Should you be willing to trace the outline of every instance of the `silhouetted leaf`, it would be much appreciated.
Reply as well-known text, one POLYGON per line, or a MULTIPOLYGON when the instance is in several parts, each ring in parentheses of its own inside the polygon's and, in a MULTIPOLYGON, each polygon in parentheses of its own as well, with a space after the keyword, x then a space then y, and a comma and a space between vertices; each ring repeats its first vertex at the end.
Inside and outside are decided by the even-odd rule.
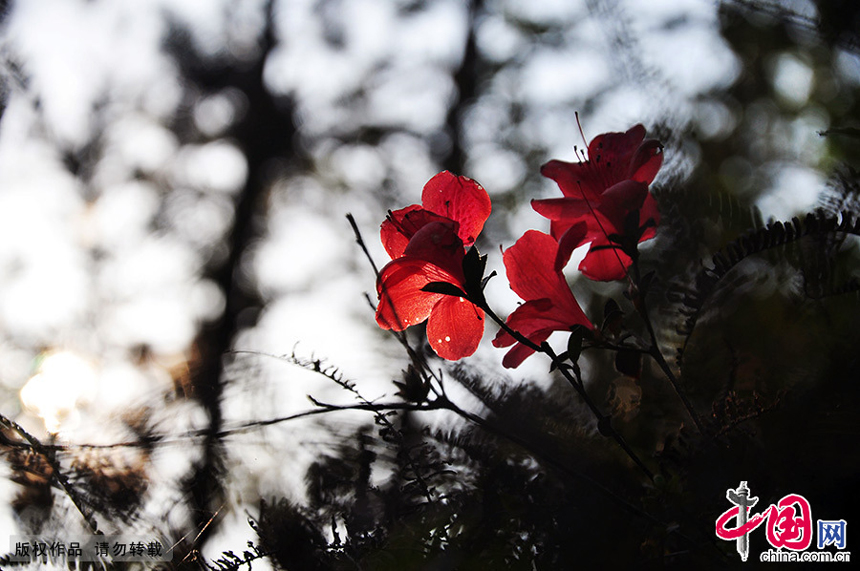
POLYGON ((583 332, 581 328, 576 328, 571 333, 568 339, 567 350, 567 357, 570 361, 575 363, 578 359, 582 350, 583 332))
POLYGON ((627 350, 620 350, 616 352, 615 361, 615 367, 618 372, 633 378, 639 378, 641 373, 641 353, 637 351, 627 350))
POLYGON ((465 292, 451 283, 445 282, 432 282, 422 287, 421 291, 432 293, 436 293, 460 297, 467 297, 465 292))
POLYGON ((410 364, 407 369, 403 373, 403 382, 394 381, 394 383, 399 389, 396 394, 402 397, 409 402, 415 402, 419 403, 424 401, 429 392, 429 386, 420 375, 413 365, 410 364))
POLYGON ((614 335, 618 335, 621 331, 623 323, 623 319, 624 315, 616 301, 610 298, 605 304, 603 313, 604 317, 603 323, 601 329, 604 331, 608 331, 614 335))
POLYGON ((483 278, 484 271, 486 266, 487 256, 481 256, 476 248, 473 246, 467 251, 462 264, 465 279, 466 297, 475 303, 483 299, 483 287, 484 283, 483 278))

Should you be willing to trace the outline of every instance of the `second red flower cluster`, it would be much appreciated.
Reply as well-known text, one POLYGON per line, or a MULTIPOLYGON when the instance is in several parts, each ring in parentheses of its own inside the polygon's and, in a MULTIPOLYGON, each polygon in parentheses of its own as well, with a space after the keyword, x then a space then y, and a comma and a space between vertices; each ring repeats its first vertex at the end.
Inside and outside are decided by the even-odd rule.
MULTIPOLYGON (((654 236, 660 219, 656 201, 648 189, 662 164, 662 145, 654 139, 645 140, 645 128, 638 124, 626 132, 597 135, 588 146, 588 154, 574 163, 552 160, 541 167, 541 174, 557 182, 563 197, 532 201, 533 209, 550 220, 550 234, 529 230, 504 252, 503 259, 511 289, 525 301, 508 318, 492 343, 497 347, 512 347, 502 360, 505 367, 514 368, 535 351, 533 347, 517 341, 511 332, 516 332, 538 347, 555 331, 569 331, 576 326, 593 327, 575 299, 563 272, 574 249, 589 243, 589 249, 578 269, 589 279, 604 281, 624 279, 636 253, 637 244, 654 236)), ((382 243, 392 259, 381 271, 377 285, 379 301, 375 318, 380 327, 397 331, 427 321, 427 338, 434 351, 441 357, 452 361, 474 354, 484 333, 485 302, 468 277, 467 248, 472 248, 491 212, 491 201, 485 190, 474 180, 445 171, 432 178, 424 187, 421 204, 391 212, 381 226, 382 243)))

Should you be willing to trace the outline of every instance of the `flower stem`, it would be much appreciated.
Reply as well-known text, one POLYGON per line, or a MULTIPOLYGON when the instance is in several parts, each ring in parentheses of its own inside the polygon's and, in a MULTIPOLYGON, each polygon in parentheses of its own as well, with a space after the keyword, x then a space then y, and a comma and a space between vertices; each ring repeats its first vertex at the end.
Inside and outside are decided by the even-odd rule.
MULTIPOLYGON (((541 461, 566 474, 583 480, 618 503, 623 508, 632 514, 649 520, 654 523, 665 525, 653 516, 632 504, 592 478, 570 467, 544 451, 535 447, 532 443, 507 430, 502 426, 490 420, 464 410, 445 398, 444 402, 438 403, 439 408, 449 410, 466 420, 521 447, 535 456, 541 461)), ((647 473, 647 468, 643 468, 647 473)))
MULTIPOLYGON (((692 420, 700 433, 704 433, 704 431, 702 423, 682 388, 677 378, 666 361, 659 347, 654 329, 649 316, 644 293, 639 291, 638 295, 638 303, 634 303, 634 305, 641 316, 644 322, 650 338, 650 346, 647 352, 655 361, 667 377, 676 393, 682 402, 692 420)), ((640 271, 638 263, 638 256, 634 256, 631 266, 633 279, 637 289, 640 283, 640 271)))
POLYGON ((601 433, 614 439, 628 456, 643 472, 650 480, 654 481, 654 474, 636 454, 623 438, 611 425, 611 417, 602 413, 587 393, 584 387, 578 365, 574 362, 572 368, 565 365, 559 357, 546 342, 539 346, 512 328, 492 311, 485 299, 475 300, 480 302, 479 307, 484 310, 486 314, 517 341, 528 347, 549 357, 554 365, 577 392, 594 415, 598 422, 598 428, 601 433))

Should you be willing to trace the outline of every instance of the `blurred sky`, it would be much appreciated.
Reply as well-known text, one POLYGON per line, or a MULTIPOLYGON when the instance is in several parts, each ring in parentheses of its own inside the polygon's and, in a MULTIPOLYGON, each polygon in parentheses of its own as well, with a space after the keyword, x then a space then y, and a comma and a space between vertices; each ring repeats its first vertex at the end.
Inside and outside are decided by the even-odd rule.
MULTIPOLYGON (((193 342, 203 324, 221 315, 226 298, 205 271, 225 258, 225 240, 234 221, 234 205, 249 172, 241 146, 225 133, 248 112, 248 100, 234 87, 208 94, 188 83, 164 43, 170 29, 184 28, 204 60, 250 62, 259 55, 265 3, 259 0, 93 0, 27 0, 13 3, 2 30, 6 108, 0 129, 0 410, 44 438, 46 426, 62 440, 106 443, 133 437, 131 417, 143 410, 150 424, 174 434, 205 425, 207 416, 192 402, 169 396, 194 357, 193 342), (189 117, 196 135, 190 142, 172 130, 178 116, 189 117), (73 174, 65 157, 83 156, 88 170, 73 174)), ((234 339, 234 349, 277 355, 293 352, 325 358, 361 384, 368 397, 394 392, 390 381, 405 364, 398 344, 377 329, 362 294, 375 290, 372 272, 356 247, 344 214, 353 212, 378 264, 385 262, 377 231, 387 209, 419 202, 422 184, 440 169, 440 157, 451 144, 446 118, 458 95, 453 74, 462 62, 469 29, 466 5, 460 1, 282 0, 274 2, 275 47, 264 62, 266 88, 295 102, 296 144, 303 157, 268 188, 260 235, 242 260, 243 277, 265 303, 257 322, 234 339), (356 134, 381 131, 378 141, 356 134)), ((483 78, 462 119, 465 173, 486 186, 502 218, 489 224, 482 247, 503 277, 498 245, 509 246, 523 230, 547 226, 528 206, 529 192, 550 196, 556 189, 536 176, 535 166, 551 158, 574 160, 573 145, 583 146, 573 112, 579 110, 586 135, 659 123, 681 134, 696 131, 701 140, 725 138, 739 119, 723 101, 707 96, 733 85, 742 65, 718 31, 718 3, 710 0, 542 0, 533 2, 486 0, 476 19, 476 47, 494 73, 483 78)), ((275 416, 310 407, 306 393, 329 395, 319 379, 274 358, 241 354, 224 396, 226 424, 275 416)), ((285 464, 315 456, 326 438, 282 426, 237 438, 230 449, 235 487, 229 500, 237 506, 297 484, 285 464)), ((812 108, 787 127, 784 152, 759 203, 766 216, 784 217, 814 203, 825 177, 818 169, 824 150, 815 132, 829 127, 827 114, 812 108)), ((771 65, 774 89, 793 105, 803 109, 813 85, 813 71, 805 59, 786 53, 771 65)), ((172 486, 195 455, 189 446, 155 455, 148 470, 159 483, 149 498, 153 511, 176 500, 172 486)), ((696 165, 696 146, 668 147, 664 178, 682 179, 696 165)), ((490 293, 504 314, 518 301, 500 277, 491 282, 490 293)), ((501 352, 490 347, 490 333, 474 360, 499 376, 501 352)), ((860 82, 857 58, 842 53, 839 72, 846 81, 860 82)), ((545 364, 533 358, 511 376, 512 381, 544 373, 545 364)), ((816 16, 811 2, 784 2, 803 15, 816 16)), ((8 507, 0 516, 0 530, 17 526, 8 507)), ((249 534, 242 512, 227 511, 237 518, 238 535, 249 534)), ((0 493, 10 499, 15 487, 3 484, 0 493)))

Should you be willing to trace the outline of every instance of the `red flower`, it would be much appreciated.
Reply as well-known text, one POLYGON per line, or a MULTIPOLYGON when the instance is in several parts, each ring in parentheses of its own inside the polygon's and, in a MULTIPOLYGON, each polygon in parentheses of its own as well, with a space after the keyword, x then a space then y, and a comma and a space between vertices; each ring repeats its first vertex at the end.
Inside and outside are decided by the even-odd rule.
MULTIPOLYGON (((623 279, 632 260, 619 244, 609 240, 608 236, 625 234, 625 221, 629 212, 639 210, 639 227, 651 219, 655 225, 660 222, 657 203, 647 189, 662 165, 662 145, 654 139, 644 140, 645 128, 637 124, 625 133, 608 133, 597 136, 588 146, 588 159, 573 163, 554 160, 542 165, 541 174, 556 181, 565 198, 532 201, 533 209, 551 220, 551 232, 567 255, 577 246, 591 242, 591 248, 578 269, 589 278, 602 281, 623 279), (586 233, 567 234, 578 222, 586 222, 586 233)), ((638 241, 650 240, 656 233, 652 226, 645 229, 638 241)))
POLYGON ((453 225, 455 233, 466 248, 473 245, 491 211, 491 201, 485 190, 473 180, 463 176, 457 176, 447 171, 443 171, 432 178, 425 186, 422 193, 422 206, 413 205, 390 213, 381 226, 381 237, 383 245, 392 259, 400 257, 403 253, 412 237, 424 226, 432 222, 447 222, 453 225))
POLYGON ((435 282, 443 282, 462 292, 466 289, 463 261, 465 254, 463 241, 455 232, 456 225, 449 222, 432 221, 424 224, 414 233, 399 257, 388 263, 381 271, 377 286, 379 301, 375 318, 381 328, 399 331, 428 319, 427 335, 430 345, 441 358, 455 360, 474 354, 483 335, 484 325, 484 312, 462 296, 424 291, 423 287, 435 282))
POLYGON ((377 288, 379 296, 376 319, 381 328, 399 331, 428 319, 427 334, 430 345, 439 356, 449 360, 456 360, 474 353, 483 335, 484 312, 465 298, 466 280, 463 267, 465 249, 473 245, 491 211, 491 202, 485 190, 473 180, 444 171, 433 177, 425 186, 422 193, 422 205, 413 205, 390 213, 381 226, 381 240, 392 261, 381 270, 377 288), (424 291, 426 285, 438 282, 450 284, 450 293, 459 292, 463 295, 424 291))
MULTIPOLYGON (((575 299, 561 270, 566 263, 570 252, 563 252, 553 237, 530 229, 511 247, 504 252, 503 258, 511 288, 526 302, 510 315, 506 322, 510 328, 520 333, 538 346, 545 341, 553 331, 568 331, 575 325, 593 327, 575 299)), ((513 336, 502 328, 493 341, 495 347, 515 346, 504 356, 503 365, 507 368, 515 368, 534 352, 532 348, 517 342, 513 336)), ((586 233, 585 224, 580 223, 572 228, 571 232, 586 233)))

